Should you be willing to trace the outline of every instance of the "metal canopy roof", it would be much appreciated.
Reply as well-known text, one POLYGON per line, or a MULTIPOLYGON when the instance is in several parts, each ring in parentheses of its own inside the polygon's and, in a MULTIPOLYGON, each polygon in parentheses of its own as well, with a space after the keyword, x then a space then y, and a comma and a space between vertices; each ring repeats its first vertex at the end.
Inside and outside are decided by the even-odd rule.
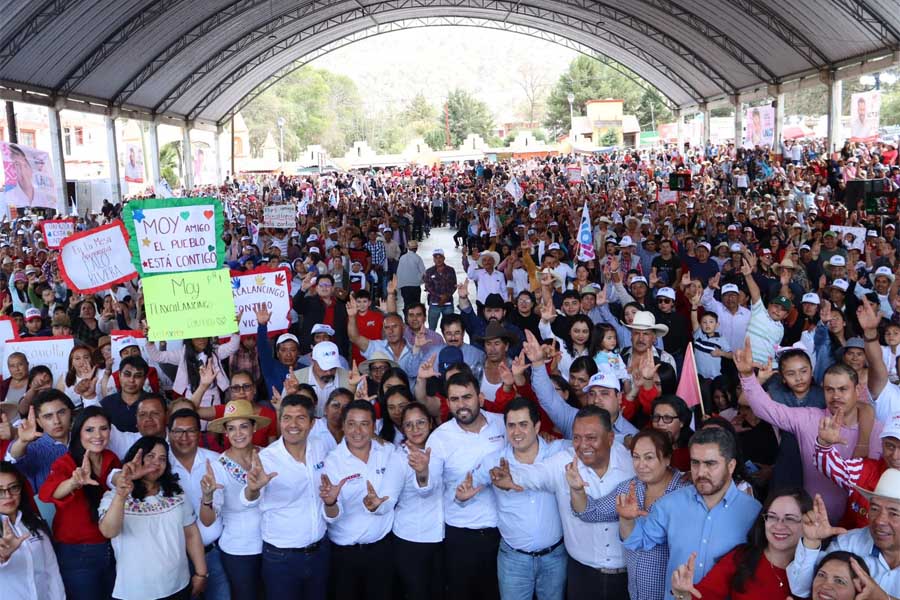
POLYGON ((859 66, 858 73, 881 68, 900 59, 900 7, 895 0, 633 0, 629 2, 581 0, 337 0, 0 0, 0 90, 6 98, 106 112, 126 111, 139 118, 166 117, 202 124, 220 124, 274 76, 279 78, 317 56, 358 39, 403 28, 436 25, 476 25, 504 29, 561 43, 631 71, 661 91, 675 108, 688 108, 754 93, 768 95, 773 86, 836 73, 849 66, 859 66))

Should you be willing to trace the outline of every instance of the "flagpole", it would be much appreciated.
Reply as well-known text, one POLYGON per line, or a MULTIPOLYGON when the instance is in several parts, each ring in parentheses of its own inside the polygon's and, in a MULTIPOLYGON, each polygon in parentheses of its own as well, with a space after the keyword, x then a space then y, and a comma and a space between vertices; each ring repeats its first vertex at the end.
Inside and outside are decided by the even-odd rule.
POLYGON ((702 392, 699 381, 699 374, 696 369, 696 362, 694 354, 692 342, 689 342, 688 347, 688 351, 691 355, 691 360, 695 366, 693 376, 693 384, 696 388, 697 396, 700 400, 699 404, 700 406, 702 418, 704 421, 707 417, 703 401, 702 392))

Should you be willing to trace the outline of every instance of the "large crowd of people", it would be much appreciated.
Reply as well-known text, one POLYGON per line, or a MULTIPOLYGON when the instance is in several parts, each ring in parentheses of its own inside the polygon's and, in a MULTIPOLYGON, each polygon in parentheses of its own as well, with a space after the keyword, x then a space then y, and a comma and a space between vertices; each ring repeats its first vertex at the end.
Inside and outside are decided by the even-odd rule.
MULTIPOLYGON (((0 597, 18 600, 284 599, 613 600, 812 598, 819 600, 883 600, 900 595, 900 241, 890 199, 900 187, 896 142, 885 140, 826 152, 821 143, 786 143, 780 153, 722 145, 623 150, 592 156, 560 156, 307 175, 238 176, 181 193, 218 199, 224 207, 225 262, 235 273, 265 267, 288 269, 292 275, 290 329, 269 335, 270 309, 258 305, 256 334, 149 342, 140 278, 86 296, 68 288, 34 213, 0 223, 0 315, 14 321, 19 338, 74 336, 66 373, 57 373, 20 352, 3 352, 6 376, 0 384, 0 597), (882 179, 888 201, 866 202, 850 196, 858 179, 882 179), (293 229, 265 227, 264 206, 295 204, 293 229), (668 185, 670 173, 691 174, 691 190, 673 191, 668 185), (448 245, 420 253, 420 243, 439 234, 448 245)), ((77 217, 77 233, 121 218, 121 207, 107 202, 99 213, 77 217)))

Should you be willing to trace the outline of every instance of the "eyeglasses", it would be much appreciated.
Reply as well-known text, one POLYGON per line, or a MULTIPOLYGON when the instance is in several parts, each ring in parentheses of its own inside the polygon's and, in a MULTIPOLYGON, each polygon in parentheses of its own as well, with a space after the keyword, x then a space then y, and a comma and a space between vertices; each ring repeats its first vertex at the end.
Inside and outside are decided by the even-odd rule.
POLYGON ((254 389, 254 384, 248 384, 231 384, 230 388, 232 392, 248 392, 254 389))
POLYGON ((382 372, 386 371, 389 367, 389 365, 385 364, 377 364, 373 365, 369 365, 369 371, 372 372, 382 372))
POLYGON ((773 513, 767 513, 763 515, 764 522, 772 524, 782 524, 793 527, 801 525, 801 517, 796 515, 786 515, 781 517, 773 513))
POLYGON ((22 490, 22 485, 17 483, 5 488, 0 488, 0 498, 11 497, 20 495, 22 490))
POLYGON ((199 430, 195 428, 190 428, 186 429, 174 429, 170 430, 170 435, 174 437, 181 437, 195 434, 199 432, 199 430))
POLYGON ((672 303, 674 301, 668 298, 663 297, 661 298, 657 298, 657 302, 660 304, 668 303, 672 303))
POLYGON ((317 282, 317 287, 322 288, 331 288, 332 286, 333 285, 329 282, 319 282, 318 284, 317 282))
POLYGON ((679 418, 674 415, 653 415, 651 419, 653 423, 657 423, 661 422, 664 424, 669 425, 679 418))
POLYGON ((403 423, 403 429, 426 429, 429 423, 427 419, 420 419, 413 421, 407 421, 403 423))

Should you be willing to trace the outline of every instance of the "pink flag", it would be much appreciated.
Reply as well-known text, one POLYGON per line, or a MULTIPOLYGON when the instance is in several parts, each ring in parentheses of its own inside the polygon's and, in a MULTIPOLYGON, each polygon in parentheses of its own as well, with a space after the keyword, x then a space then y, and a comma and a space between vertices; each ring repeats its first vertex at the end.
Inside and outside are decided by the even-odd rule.
POLYGON ((701 404, 702 411, 702 399, 692 343, 689 343, 685 355, 682 370, 676 392, 677 395, 684 400, 688 407, 693 407, 701 404))

